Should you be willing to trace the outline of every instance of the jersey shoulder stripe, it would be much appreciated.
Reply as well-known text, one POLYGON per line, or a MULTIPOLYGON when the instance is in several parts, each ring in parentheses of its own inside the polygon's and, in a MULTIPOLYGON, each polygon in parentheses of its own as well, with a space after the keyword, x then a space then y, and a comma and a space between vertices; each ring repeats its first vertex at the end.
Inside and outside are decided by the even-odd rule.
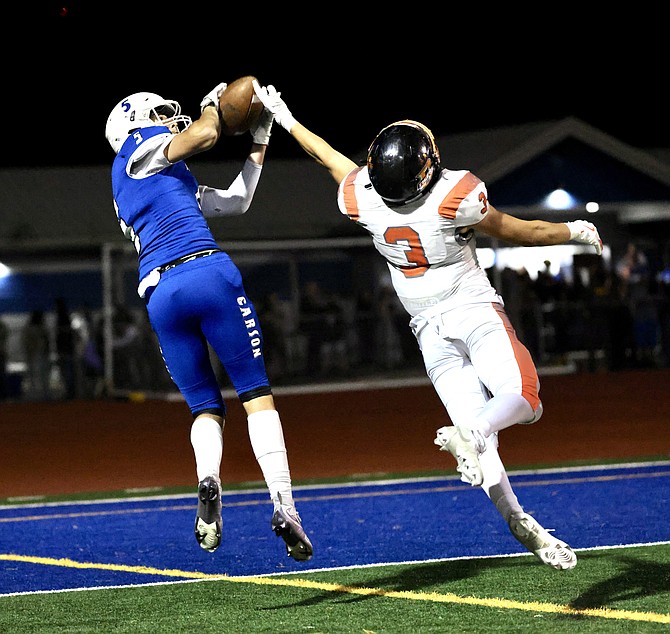
POLYGON ((363 166, 354 169, 349 173, 341 183, 342 195, 341 201, 342 200, 344 207, 344 211, 349 218, 357 223, 360 217, 358 204, 356 196, 355 180, 356 178, 363 168, 363 166))
POLYGON ((468 171, 462 177, 448 193, 439 205, 438 212, 441 216, 447 219, 454 219, 459 208, 463 201, 482 181, 476 176, 468 171))

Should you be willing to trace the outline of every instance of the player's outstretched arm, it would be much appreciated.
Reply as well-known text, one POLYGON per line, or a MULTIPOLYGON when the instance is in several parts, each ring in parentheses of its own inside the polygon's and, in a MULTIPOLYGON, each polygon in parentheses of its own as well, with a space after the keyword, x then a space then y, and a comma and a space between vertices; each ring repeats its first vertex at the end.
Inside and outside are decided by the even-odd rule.
POLYGON ((551 222, 540 220, 524 220, 501 212, 489 204, 487 216, 474 227, 486 234, 511 243, 523 246, 543 246, 563 244, 572 240, 594 246, 598 255, 602 254, 602 242, 597 229, 592 223, 581 220, 569 222, 551 222))
POLYGON ((261 87, 255 80, 254 89, 257 95, 264 105, 274 116, 274 120, 291 134, 298 142, 305 152, 311 156, 318 163, 326 167, 338 185, 342 180, 356 165, 353 161, 336 150, 327 142, 297 121, 280 95, 273 86, 261 87))
POLYGON ((349 172, 357 166, 353 161, 336 150, 322 138, 317 135, 300 123, 296 121, 291 130, 291 134, 298 142, 303 149, 318 163, 326 167, 329 171, 335 182, 339 184, 349 172))

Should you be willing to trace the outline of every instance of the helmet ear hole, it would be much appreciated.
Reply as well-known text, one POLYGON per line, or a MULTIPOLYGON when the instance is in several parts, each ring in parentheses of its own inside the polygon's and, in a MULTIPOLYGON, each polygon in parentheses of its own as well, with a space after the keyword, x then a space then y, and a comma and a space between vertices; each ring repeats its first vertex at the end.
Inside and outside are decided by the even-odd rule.
POLYGON ((367 158, 367 165, 371 183, 376 192, 389 204, 398 205, 406 204, 419 198, 428 191, 441 170, 439 152, 432 132, 421 123, 410 120, 402 120, 389 125, 381 130, 370 146, 367 158))

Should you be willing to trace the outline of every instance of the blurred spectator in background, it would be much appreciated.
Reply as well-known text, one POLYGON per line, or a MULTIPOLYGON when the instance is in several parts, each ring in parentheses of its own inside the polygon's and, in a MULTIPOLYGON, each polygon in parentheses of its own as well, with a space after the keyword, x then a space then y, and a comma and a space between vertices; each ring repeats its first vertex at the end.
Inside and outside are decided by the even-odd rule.
POLYGON ((306 371, 309 376, 325 375, 332 371, 343 373, 349 369, 348 346, 346 327, 346 317, 343 301, 337 294, 325 292, 316 280, 310 280, 305 283, 301 297, 300 312, 300 328, 307 340, 307 348, 306 371))
POLYGON ((376 313, 376 304, 373 292, 370 287, 366 287, 359 290, 356 296, 356 318, 357 336, 359 343, 359 347, 357 361, 363 368, 369 368, 373 366, 375 361, 376 343, 375 336, 377 324, 376 313))
POLYGON ((630 302, 635 303, 640 296, 645 295, 648 289, 649 277, 650 271, 647 258, 643 251, 640 250, 635 243, 631 242, 627 246, 625 253, 617 261, 615 271, 621 282, 621 286, 622 296, 627 297, 630 302))
POLYGON ((320 372, 324 375, 328 375, 333 372, 337 374, 346 374, 349 369, 349 347, 347 339, 347 321, 344 300, 335 293, 331 293, 327 297, 322 325, 322 339, 319 352, 320 372))
POLYGON ((328 310, 328 301, 326 296, 318 282, 314 280, 306 281, 301 294, 300 311, 300 327, 307 340, 307 363, 306 368, 308 375, 314 376, 321 372, 321 348, 324 338, 324 327, 325 317, 328 310))
POLYGON ((47 400, 51 399, 50 378, 51 369, 50 350, 50 336, 45 320, 45 316, 43 310, 34 310, 30 315, 21 333, 21 341, 27 366, 28 385, 26 391, 26 395, 29 399, 40 400, 47 400))
POLYGON ((144 357, 141 344, 140 330, 132 313, 125 306, 117 305, 112 318, 112 344, 114 375, 115 384, 122 389, 136 390, 147 389, 142 383, 142 370, 141 365, 147 361, 144 357))
POLYGON ((279 311, 282 316, 282 330, 285 347, 285 356, 283 360, 284 373, 289 376, 304 376, 307 363, 307 351, 308 345, 307 338, 301 329, 300 316, 300 296, 296 299, 280 299, 275 301, 272 310, 274 314, 273 319, 277 318, 279 311))
POLYGON ((104 389, 104 367, 102 355, 100 324, 96 320, 90 309, 84 308, 78 316, 78 325, 77 366, 79 378, 79 388, 78 395, 82 398, 88 399, 102 396, 104 389))
POLYGON ((543 304, 557 301, 563 293, 561 280, 551 273, 551 260, 544 260, 543 264, 544 268, 538 271, 534 286, 535 293, 541 304, 543 304))
POLYGON ((622 299, 628 306, 633 318, 633 336, 634 346, 633 353, 634 365, 638 367, 654 367, 657 363, 657 355, 660 342, 660 326, 655 299, 651 293, 652 275, 647 255, 633 242, 629 242, 625 252, 616 262, 615 271, 620 285, 622 299))
POLYGON ((257 310, 260 319, 263 324, 264 353, 267 372, 272 382, 280 380, 285 371, 285 351, 284 328, 285 314, 279 294, 274 291, 267 294, 261 302, 257 302, 257 310))
POLYGON ((64 298, 60 297, 55 300, 56 318, 55 327, 56 361, 62 383, 64 399, 69 400, 76 398, 75 373, 75 357, 76 353, 75 340, 75 333, 72 326, 71 315, 64 298))

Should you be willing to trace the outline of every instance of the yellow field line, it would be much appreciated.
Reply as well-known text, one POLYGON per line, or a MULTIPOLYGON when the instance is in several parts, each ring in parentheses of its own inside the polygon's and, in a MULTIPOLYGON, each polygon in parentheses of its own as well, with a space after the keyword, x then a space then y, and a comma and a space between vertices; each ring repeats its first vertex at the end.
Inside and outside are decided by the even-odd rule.
POLYGON ((500 609, 511 609, 535 612, 562 614, 628 621, 641 621, 655 623, 670 624, 670 614, 621 610, 603 608, 575 609, 568 606, 549 603, 515 601, 501 598, 482 598, 470 596, 461 596, 451 593, 400 591, 393 591, 376 588, 355 587, 296 578, 262 577, 236 577, 170 569, 160 569, 144 566, 134 566, 111 564, 80 562, 64 558, 59 559, 11 554, 0 554, 0 560, 58 566, 67 568, 109 570, 141 574, 190 579, 202 579, 217 580, 235 583, 247 583, 259 585, 296 587, 348 594, 421 601, 479 606, 500 609))

